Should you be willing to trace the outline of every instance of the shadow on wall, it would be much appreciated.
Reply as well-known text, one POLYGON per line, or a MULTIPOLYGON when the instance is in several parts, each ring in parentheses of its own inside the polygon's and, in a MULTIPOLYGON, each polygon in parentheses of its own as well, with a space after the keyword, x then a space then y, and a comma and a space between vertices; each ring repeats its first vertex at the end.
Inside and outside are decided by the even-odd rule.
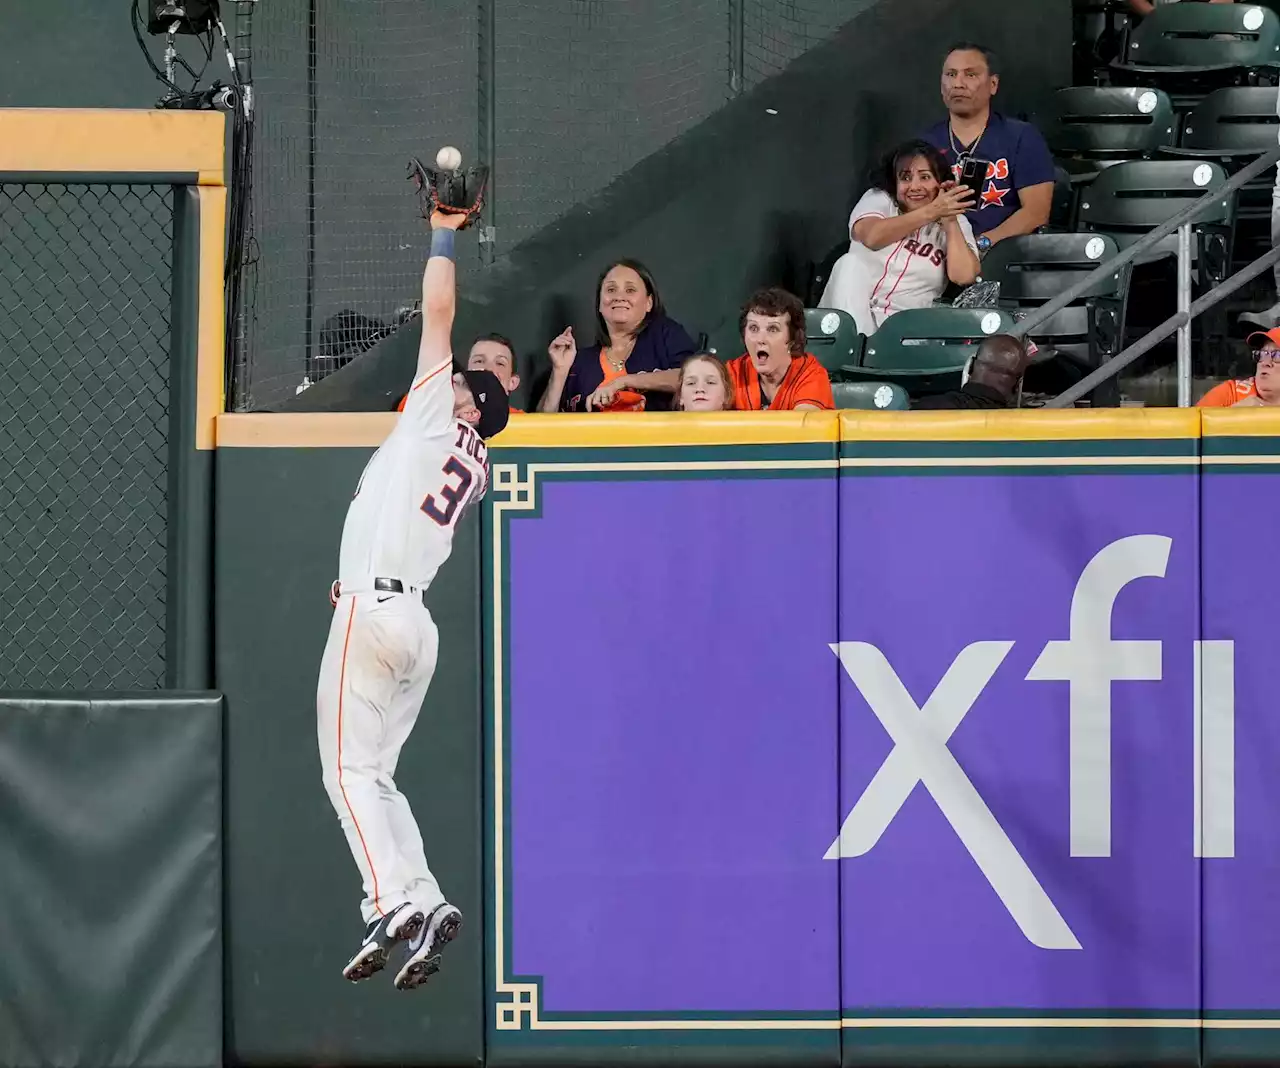
MULTIPOLYGON (((652 269, 670 313, 694 336, 732 331, 741 302, 757 285, 782 284, 805 297, 810 265, 825 258, 839 241, 871 160, 897 140, 913 135, 940 116, 939 66, 949 44, 965 38, 989 43, 1003 59, 1000 107, 1012 115, 1031 113, 1059 86, 1070 83, 1072 10, 1068 0, 992 6, 977 0, 881 0, 854 17, 832 40, 810 51, 782 73, 735 100, 501 258, 460 297, 454 336, 459 359, 475 335, 495 329, 513 338, 520 352, 524 382, 513 402, 531 408, 545 368, 545 347, 570 322, 581 339, 592 335, 594 284, 601 266, 611 258, 637 257, 652 269)), ((386 410, 393 406, 412 376, 419 324, 415 324, 276 410, 386 410)), ((463 256, 471 255, 472 237, 463 236, 463 256)), ((499 212, 501 175, 494 179, 499 212)), ((412 223, 412 205, 406 202, 406 222, 412 223)))

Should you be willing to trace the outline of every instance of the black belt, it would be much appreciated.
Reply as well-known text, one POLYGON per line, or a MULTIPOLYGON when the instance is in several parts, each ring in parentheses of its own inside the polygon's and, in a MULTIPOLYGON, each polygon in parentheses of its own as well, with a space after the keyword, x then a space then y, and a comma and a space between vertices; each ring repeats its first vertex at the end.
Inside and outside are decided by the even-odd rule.
MULTIPOLYGON (((401 580, 390 578, 374 578, 374 591, 401 594, 406 593, 404 585, 401 580)), ((420 588, 417 593, 424 607, 426 607, 426 590, 420 588)))
MULTIPOLYGON (((387 577, 376 577, 373 581, 373 591, 400 594, 405 593, 405 587, 401 580, 387 577)), ((337 600, 341 595, 341 587, 339 582, 335 580, 331 585, 330 598, 332 603, 336 604, 337 600)), ((421 591, 425 605, 425 588, 421 591)))

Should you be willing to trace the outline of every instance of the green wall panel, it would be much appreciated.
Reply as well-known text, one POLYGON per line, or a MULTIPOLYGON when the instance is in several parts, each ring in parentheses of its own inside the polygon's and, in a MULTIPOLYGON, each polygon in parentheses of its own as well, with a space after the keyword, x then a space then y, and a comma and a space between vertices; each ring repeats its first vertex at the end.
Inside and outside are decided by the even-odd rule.
POLYGON ((361 470, 373 449, 220 449, 216 461, 216 675, 225 689, 227 704, 227 1058, 242 1063, 462 1065, 482 1058, 481 995, 479 587, 477 521, 466 521, 427 598, 441 635, 439 664, 421 716, 403 751, 396 778, 415 812, 433 870, 449 898, 464 912, 464 934, 448 951, 441 975, 427 987, 407 994, 393 989, 391 969, 355 987, 340 975, 361 937, 359 877, 322 785, 314 716, 317 673, 331 615, 327 590, 336 573, 342 521, 361 470))
POLYGON ((217 694, 177 692, 163 694, 70 693, 0 696, 0 945, 0 1063, 10 1068, 81 1065, 151 1068, 215 1068, 222 1063, 221 908, 221 700, 217 694))

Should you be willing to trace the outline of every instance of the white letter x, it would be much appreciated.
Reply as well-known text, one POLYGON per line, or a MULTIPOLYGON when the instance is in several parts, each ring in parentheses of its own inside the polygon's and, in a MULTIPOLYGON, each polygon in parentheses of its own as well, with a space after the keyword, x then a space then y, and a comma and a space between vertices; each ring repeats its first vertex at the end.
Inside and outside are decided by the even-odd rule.
POLYGON ((826 854, 826 859, 862 855, 876 843, 918 782, 923 784, 1025 936, 1036 946, 1048 949, 1080 949, 1080 943, 945 744, 1007 655, 1014 642, 976 642, 964 648, 922 709, 917 706, 880 650, 865 642, 842 642, 831 647, 895 746, 843 824, 840 834, 826 854))

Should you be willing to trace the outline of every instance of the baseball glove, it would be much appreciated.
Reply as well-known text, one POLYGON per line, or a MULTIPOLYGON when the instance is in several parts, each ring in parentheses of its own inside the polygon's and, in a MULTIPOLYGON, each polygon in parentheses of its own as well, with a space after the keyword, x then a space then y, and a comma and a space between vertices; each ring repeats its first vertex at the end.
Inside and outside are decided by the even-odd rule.
POLYGON ((429 219, 435 210, 447 214, 462 214, 468 216, 460 229, 465 229, 477 220, 481 211, 489 174, 489 167, 481 164, 462 171, 446 171, 424 165, 417 157, 410 159, 408 179, 414 184, 423 217, 429 219))

